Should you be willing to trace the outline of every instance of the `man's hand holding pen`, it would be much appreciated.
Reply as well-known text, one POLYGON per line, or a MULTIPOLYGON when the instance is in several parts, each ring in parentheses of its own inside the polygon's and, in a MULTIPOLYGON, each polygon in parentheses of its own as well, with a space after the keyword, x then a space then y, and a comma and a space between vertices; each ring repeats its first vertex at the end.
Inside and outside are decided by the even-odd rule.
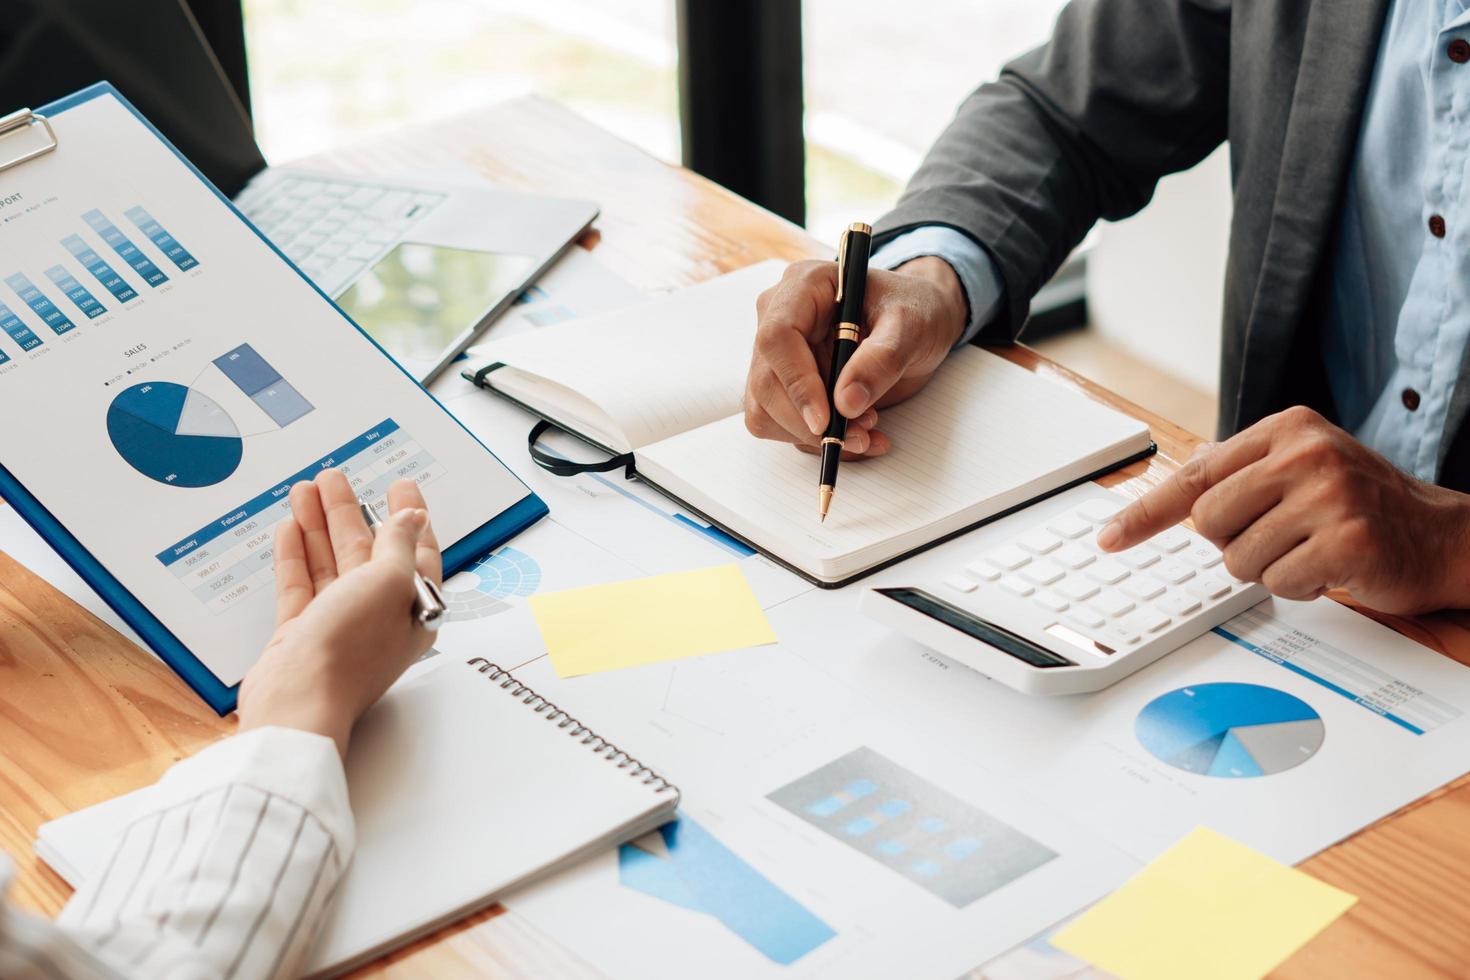
MULTIPOLYGON (((843 459, 878 456, 890 450, 889 440, 880 429, 877 409, 902 401, 920 390, 942 363, 963 332, 968 313, 963 288, 951 267, 941 259, 923 256, 890 271, 868 271, 861 345, 839 378, 835 395, 838 410, 849 419, 843 459)), ((829 261, 805 261, 790 265, 779 283, 761 295, 757 302, 758 330, 744 401, 746 427, 757 437, 789 442, 808 453, 817 453, 829 420, 824 378, 830 362, 837 311, 837 263, 829 261)))

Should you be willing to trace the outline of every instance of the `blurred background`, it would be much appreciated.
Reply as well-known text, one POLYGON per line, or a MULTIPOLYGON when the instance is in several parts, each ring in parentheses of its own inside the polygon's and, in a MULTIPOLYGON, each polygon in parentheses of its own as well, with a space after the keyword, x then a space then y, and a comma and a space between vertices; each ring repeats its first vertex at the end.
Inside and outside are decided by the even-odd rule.
MULTIPOLYGON (((0 94, 7 103, 39 105, 102 77, 123 78, 164 129, 189 130, 194 154, 216 153, 231 169, 214 177, 237 190, 267 160, 276 165, 374 137, 409 123, 428 122, 531 93, 557 100, 655 158, 688 167, 799 225, 834 248, 840 229, 853 220, 874 221, 891 207, 927 149, 968 94, 1012 58, 1047 40, 1063 0, 788 0, 131 0, 6 0, 13 15, 0 23, 0 94), (173 24, 192 32, 191 15, 229 105, 201 110, 160 66, 179 38, 146 26, 173 24), (84 57, 67 61, 54 53, 80 50, 84 57)), ((1096 228, 1035 302, 1023 339, 1053 358, 1202 435, 1214 432, 1221 292, 1230 201, 1224 152, 1189 173, 1168 179, 1139 217, 1096 228)))
MULTIPOLYGON (((686 163, 833 242, 846 222, 884 213, 965 95, 1017 54, 1045 41, 1064 0, 913 0, 899 7, 876 0, 761 0, 738 4, 695 0, 243 0, 251 94, 258 140, 271 161, 285 161, 391 129, 411 120, 444 116, 532 91, 553 97, 664 161, 686 163), (766 135, 786 164, 756 174, 721 172, 719 163, 761 134, 730 125, 734 72, 759 72, 772 80, 751 108, 766 129, 794 129, 796 136, 766 135), (681 79, 681 34, 689 56, 681 79)), ((1039 302, 1025 339, 1050 356, 1197 432, 1214 432, 1219 311, 1229 201, 1223 153, 1190 174, 1166 181, 1155 203, 1135 220, 1099 229, 1039 302)))
MULTIPOLYGON (((447 115, 531 91, 549 95, 664 160, 679 162, 681 151, 676 5, 669 0, 244 0, 253 107, 259 141, 271 161, 291 159, 385 130, 417 118, 447 115)), ((1062 0, 925 0, 907 5, 901 18, 893 5, 875 0, 804 0, 800 10, 806 225, 817 238, 831 241, 854 216, 880 214, 892 205, 927 147, 947 123, 960 99, 1013 55, 1045 41, 1062 0)))

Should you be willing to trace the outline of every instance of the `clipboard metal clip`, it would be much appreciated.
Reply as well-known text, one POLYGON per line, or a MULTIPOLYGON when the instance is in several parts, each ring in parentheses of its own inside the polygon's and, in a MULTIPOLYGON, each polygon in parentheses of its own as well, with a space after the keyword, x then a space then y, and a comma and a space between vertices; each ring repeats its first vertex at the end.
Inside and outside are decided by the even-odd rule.
POLYGON ((0 156, 0 171, 12 168, 57 149, 58 140, 48 120, 29 109, 21 109, 0 118, 0 140, 11 139, 38 126, 44 130, 47 142, 21 151, 16 155, 11 157, 0 156))

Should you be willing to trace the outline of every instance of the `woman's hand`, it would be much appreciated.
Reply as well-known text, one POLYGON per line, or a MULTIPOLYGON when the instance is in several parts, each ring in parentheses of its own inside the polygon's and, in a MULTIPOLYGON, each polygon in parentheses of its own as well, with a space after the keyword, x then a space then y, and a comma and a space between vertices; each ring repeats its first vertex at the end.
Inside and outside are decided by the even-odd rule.
POLYGON ((358 500, 340 470, 324 470, 313 482, 296 484, 289 493, 292 515, 276 527, 275 546, 278 616, 276 631, 261 657, 241 683, 238 707, 241 731, 268 726, 290 727, 332 737, 344 755, 354 722, 431 646, 433 634, 417 625, 412 616, 414 570, 438 582, 441 570, 440 555, 420 490, 412 481, 396 481, 387 492, 391 514, 374 538, 360 512, 358 500))

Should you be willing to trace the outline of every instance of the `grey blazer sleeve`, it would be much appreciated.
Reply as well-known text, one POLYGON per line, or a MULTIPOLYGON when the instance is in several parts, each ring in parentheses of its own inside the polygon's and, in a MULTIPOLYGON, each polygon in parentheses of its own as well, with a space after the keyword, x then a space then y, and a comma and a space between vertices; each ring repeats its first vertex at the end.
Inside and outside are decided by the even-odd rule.
POLYGON ((1006 285, 1006 299, 981 339, 1013 340, 1028 312, 1030 300, 1099 218, 1121 219, 1143 208, 1161 176, 1193 166, 1224 140, 1227 128, 1230 51, 1230 0, 1074 0, 1061 12, 1052 41, 1007 65, 998 80, 973 92, 927 155, 895 209, 875 226, 878 244, 919 225, 945 225, 969 235, 995 259, 1006 285))

